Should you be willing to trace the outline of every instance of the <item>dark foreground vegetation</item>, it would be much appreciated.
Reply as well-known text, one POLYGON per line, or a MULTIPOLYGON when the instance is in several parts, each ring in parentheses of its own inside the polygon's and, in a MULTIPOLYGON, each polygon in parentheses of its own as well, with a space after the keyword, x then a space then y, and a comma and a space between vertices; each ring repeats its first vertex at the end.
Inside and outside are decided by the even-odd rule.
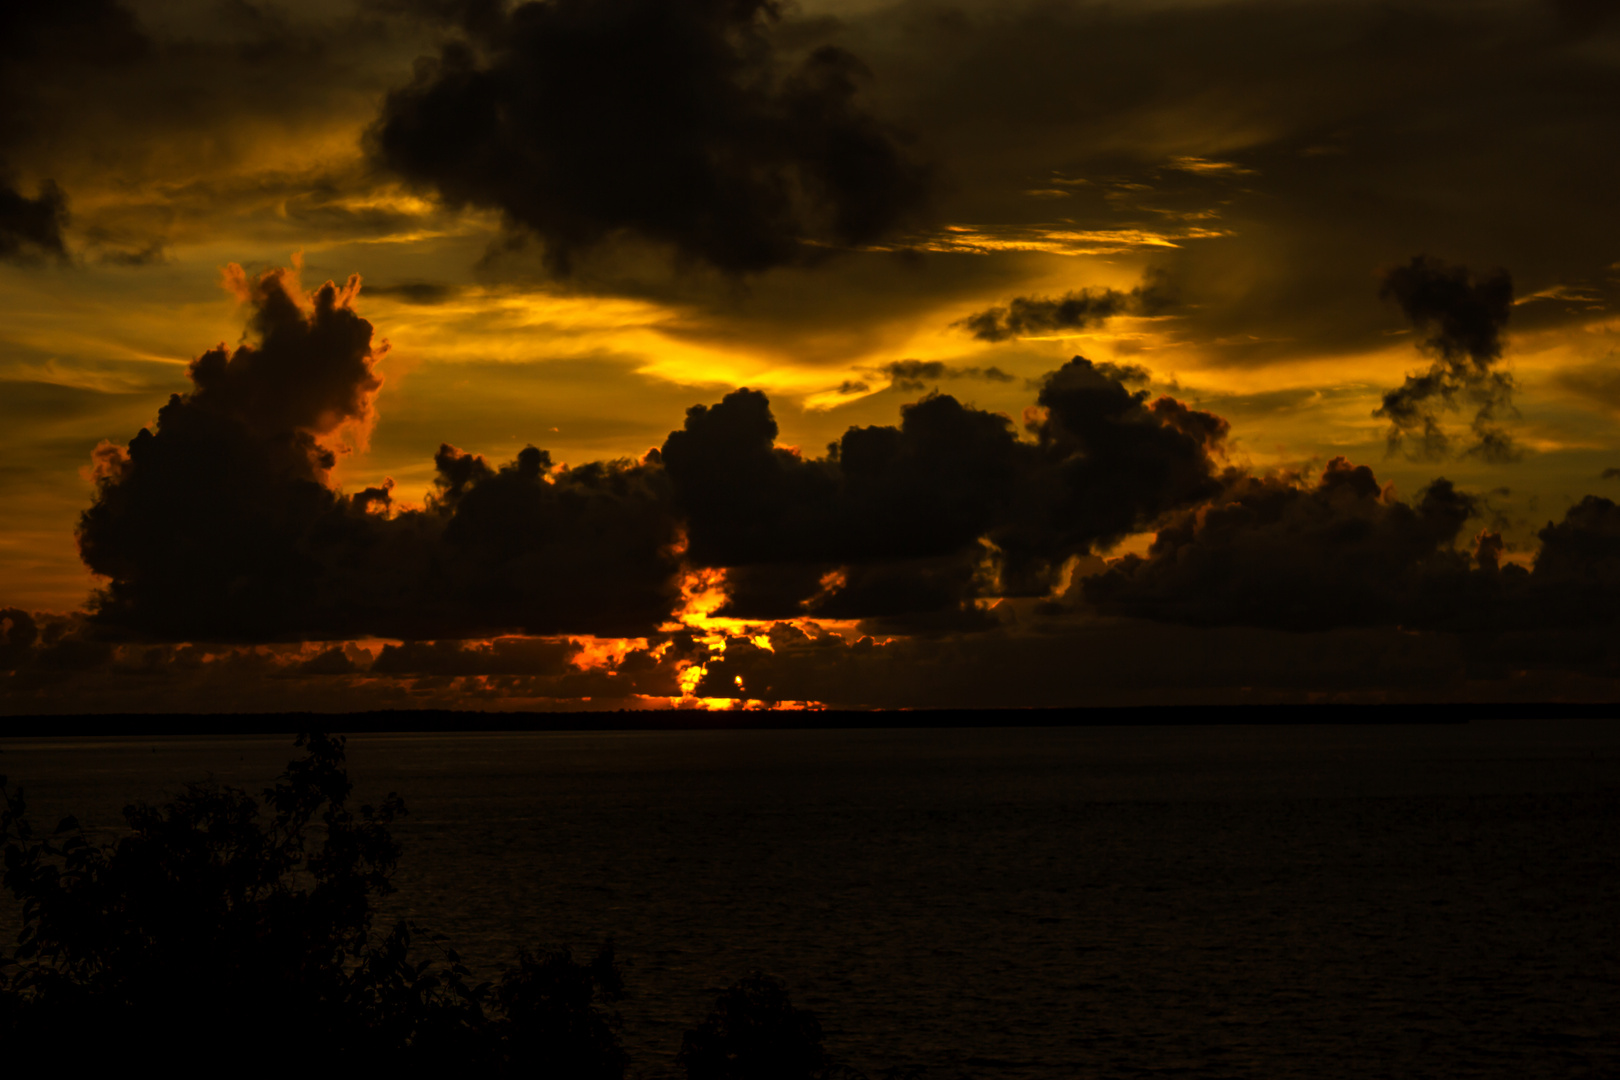
MULTIPOLYGON (((232 1075, 429 1073, 620 1080, 629 1067, 612 1004, 625 992, 610 944, 585 961, 564 950, 522 952, 494 979, 478 980, 446 942, 405 921, 376 927, 377 900, 389 894, 400 851, 389 827, 405 807, 393 793, 379 806, 350 807, 343 738, 317 734, 296 741, 304 752, 259 799, 234 788, 195 783, 166 805, 126 807, 127 833, 111 843, 93 842, 71 816, 43 833, 28 819, 22 791, 0 781, 4 887, 21 911, 16 946, 0 948, 0 1060, 17 1076, 28 1066, 125 1072, 141 1066, 232 1075)), ((725 990, 708 1017, 686 1033, 675 1061, 687 1080, 805 1080, 862 1075, 828 1055, 814 1014, 793 1006, 782 983, 755 971, 725 990)))

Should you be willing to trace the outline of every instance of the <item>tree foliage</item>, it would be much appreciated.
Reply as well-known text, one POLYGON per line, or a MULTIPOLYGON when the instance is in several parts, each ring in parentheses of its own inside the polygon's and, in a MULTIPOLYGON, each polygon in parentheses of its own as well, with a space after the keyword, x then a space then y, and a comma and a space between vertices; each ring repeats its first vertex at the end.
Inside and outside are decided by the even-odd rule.
MULTIPOLYGON (((782 981, 755 970, 729 987, 717 1000, 713 1010, 701 1025, 686 1032, 677 1059, 688 1080, 867 1080, 865 1073, 835 1059, 824 1048, 822 1027, 813 1012, 794 1006, 782 981)), ((916 1080, 917 1072, 892 1069, 883 1072, 884 1080, 916 1080)))
POLYGON ((193 783, 167 804, 126 807, 127 834, 111 842, 94 842, 71 816, 48 834, 35 831, 22 794, 0 778, 0 842, 4 849, 3 886, 19 904, 22 924, 14 948, 0 952, 0 1045, 8 1065, 46 1059, 107 1068, 141 1060, 252 1071, 369 1067, 472 1067, 488 1075, 535 1074, 591 1080, 622 1080, 625 1064, 615 1017, 603 1009, 622 990, 609 945, 589 963, 577 963, 566 950, 520 955, 499 980, 474 984, 459 956, 440 942, 440 958, 419 959, 413 944, 421 932, 403 920, 380 933, 374 925, 377 901, 390 893, 399 849, 389 826, 406 810, 397 795, 352 810, 342 736, 300 735, 303 752, 259 799, 232 787, 193 783))

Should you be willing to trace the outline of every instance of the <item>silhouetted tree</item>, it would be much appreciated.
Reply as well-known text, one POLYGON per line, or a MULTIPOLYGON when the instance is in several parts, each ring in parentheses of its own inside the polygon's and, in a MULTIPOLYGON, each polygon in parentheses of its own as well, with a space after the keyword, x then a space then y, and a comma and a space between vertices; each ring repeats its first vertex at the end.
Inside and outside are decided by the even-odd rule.
POLYGON ((538 957, 520 952, 517 963, 494 988, 494 1005, 499 1018, 491 1028, 502 1052, 502 1061, 512 1075, 553 1076, 570 1080, 621 1080, 628 1062, 620 1045, 614 1020, 593 1006, 598 994, 610 1000, 619 997, 623 988, 609 942, 588 965, 576 963, 567 950, 547 952, 538 957))
POLYGON ((15 948, 0 956, 0 1058, 9 1066, 42 1058, 81 1069, 144 1062, 260 1073, 290 1068, 305 1072, 358 1067, 471 1067, 492 1075, 516 1072, 593 1080, 622 1080, 625 1064, 615 1024, 596 1001, 616 997, 622 987, 608 946, 589 964, 577 964, 567 951, 525 955, 496 982, 469 985, 470 973, 453 949, 443 949, 443 962, 413 958, 413 928, 402 920, 381 936, 373 931, 376 901, 390 893, 399 850, 389 826, 405 809, 397 795, 351 811, 342 737, 299 736, 305 756, 292 762, 261 802, 239 789, 195 783, 165 806, 134 805, 124 811, 130 832, 112 843, 93 843, 71 816, 47 836, 33 830, 22 794, 0 779, 3 885, 20 904, 22 923, 15 948))
POLYGON ((835 1063, 822 1048, 822 1028, 812 1012, 794 1007, 782 982, 755 970, 726 990, 702 1025, 685 1033, 678 1060, 689 1080, 823 1080, 830 1077, 860 1076, 852 1070, 835 1063))

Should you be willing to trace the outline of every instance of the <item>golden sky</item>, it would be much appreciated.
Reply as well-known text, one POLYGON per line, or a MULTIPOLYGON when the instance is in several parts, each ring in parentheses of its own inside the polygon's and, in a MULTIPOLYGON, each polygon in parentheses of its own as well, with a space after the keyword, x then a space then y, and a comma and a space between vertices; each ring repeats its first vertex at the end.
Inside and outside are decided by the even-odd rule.
MULTIPOLYGON (((272 349, 263 335, 271 280, 315 323, 321 283, 362 282, 338 311, 375 329, 368 367, 382 382, 352 413, 293 425, 337 456, 310 477, 343 498, 392 480, 390 514, 450 514, 434 457, 444 443, 500 466, 535 445, 557 478, 591 462, 639 461, 682 428, 688 411, 746 387, 766 393, 779 447, 796 447, 806 477, 848 429, 900 424, 902 408, 940 393, 1008 425, 1035 453, 1044 380, 1078 355, 1141 402, 1135 423, 1172 426, 1162 396, 1230 425, 1199 452, 1207 485, 1130 503, 1129 527, 1043 524, 1044 597, 1011 588, 1011 543, 1037 545, 1029 530, 966 536, 981 577, 951 602, 990 621, 911 625, 846 582, 729 629, 768 646, 772 624, 890 651, 881 678, 838 664, 777 672, 771 699, 861 705, 937 704, 940 665, 978 672, 974 704, 1216 699, 1303 663, 1326 673, 1286 693, 1496 694, 1459 652, 1456 613, 1425 622, 1402 604, 1352 616, 1197 615, 1180 598, 1082 599, 1078 581, 1166 530, 1277 484, 1310 493, 1334 458, 1370 468, 1397 518, 1442 476, 1467 500, 1467 519, 1392 573, 1454 556, 1478 570, 1477 533, 1500 534, 1502 562, 1535 568, 1544 530, 1590 495, 1613 496, 1620 457, 1613 168, 1620 111, 1620 25, 1599 2, 1414 3, 1161 0, 1151 3, 810 2, 748 11, 706 0, 623 0, 612 19, 579 0, 484 6, 447 0, 255 3, 244 0, 74 0, 54 13, 13 15, 0 62, 0 492, 0 603, 130 669, 144 647, 161 668, 185 647, 268 669, 332 654, 330 677, 284 680, 284 701, 339 708, 488 701, 534 708, 691 699, 703 654, 678 661, 677 615, 630 634, 529 615, 466 621, 292 623, 260 634, 154 615, 134 555, 123 615, 90 599, 110 578, 90 572, 75 535, 96 494, 93 451, 128 445, 174 394, 204 396, 190 366, 215 346, 272 349), (1196 640, 1199 655, 1309 655, 1198 678, 1116 658, 1092 689, 1006 672, 1013 653, 1032 669, 1084 638, 1092 655, 1196 640), (521 640, 576 641, 574 659, 372 670, 385 643, 521 640), (1450 384, 1410 399, 1449 441, 1394 440, 1386 396, 1449 363, 1450 384), (1425 649, 1425 675, 1366 676, 1344 654, 1381 632, 1411 634, 1366 649, 1425 649), (558 677, 627 682, 625 641, 636 641, 668 692, 570 689, 558 677), (1403 293, 1391 275, 1405 266, 1429 275, 1403 293), (1486 315, 1488 285, 1500 271, 1511 285, 1486 315), (1048 627, 1034 613, 1041 602, 1066 612, 1048 627)), ((741 565, 908 576, 900 592, 945 580, 946 543, 833 540, 797 553, 705 555, 691 495, 678 493, 668 527, 698 539, 672 555, 690 597, 706 569, 737 581, 741 565)), ((149 707, 151 691, 103 670, 100 697, 77 699, 14 655, 8 712, 149 707)), ((1491 679, 1551 679, 1534 660, 1506 659, 1491 679)), ((734 507, 709 527, 739 535, 752 527, 734 507)), ((122 529, 212 528, 150 516, 122 529)), ((214 688, 195 707, 253 707, 214 688)), ((953 492, 915 487, 925 517, 953 492)), ((663 484, 658 462, 614 476, 663 484)), ((1247 596, 1239 580, 1185 588, 1247 596)), ((717 638, 688 599, 686 626, 717 638)))

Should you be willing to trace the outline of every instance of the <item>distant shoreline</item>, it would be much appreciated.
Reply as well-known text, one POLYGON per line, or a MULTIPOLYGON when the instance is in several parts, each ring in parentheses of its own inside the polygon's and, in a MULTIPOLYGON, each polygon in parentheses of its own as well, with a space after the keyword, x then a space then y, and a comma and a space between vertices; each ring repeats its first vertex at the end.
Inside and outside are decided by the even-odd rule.
POLYGON ((1352 704, 1174 707, 1156 706, 1088 708, 858 710, 630 710, 579 712, 510 712, 463 710, 382 710, 352 713, 283 712, 26 715, 0 718, 0 737, 245 734, 275 734, 317 729, 349 733, 434 732, 759 730, 1137 726, 1189 726, 1454 725, 1476 720, 1620 719, 1620 706, 1605 704, 1491 704, 1469 705, 1360 705, 1352 704))

